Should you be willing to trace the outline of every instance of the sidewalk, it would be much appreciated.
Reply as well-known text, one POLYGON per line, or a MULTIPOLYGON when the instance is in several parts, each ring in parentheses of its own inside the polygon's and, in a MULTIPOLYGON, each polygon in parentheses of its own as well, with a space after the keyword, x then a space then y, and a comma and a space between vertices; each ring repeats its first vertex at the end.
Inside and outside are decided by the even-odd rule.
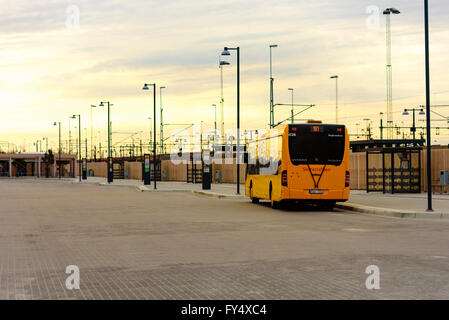
POLYGON ((385 194, 377 192, 368 193, 360 190, 351 190, 349 202, 337 204, 337 207, 341 209, 373 214, 390 216, 404 218, 449 218, 449 195, 444 195, 436 194, 432 195, 432 201, 434 212, 426 212, 427 206, 427 193, 415 194, 385 194))
MULTIPOLYGON (((154 183, 152 180, 150 185, 144 185, 143 181, 139 180, 125 179, 117 179, 108 185, 106 178, 100 177, 88 177, 87 181, 82 179, 82 183, 89 184, 97 184, 106 187, 132 187, 142 192, 192 192, 198 194, 219 198, 244 198, 245 190, 245 184, 240 184, 240 195, 237 195, 236 184, 227 183, 217 184, 211 184, 211 190, 202 190, 202 184, 195 184, 183 182, 165 181, 157 181, 157 190, 154 189, 154 183)), ((79 178, 70 180, 73 183, 79 183, 79 178)))
MULTIPOLYGON (((349 201, 344 203, 337 203, 336 208, 349 211, 402 218, 418 218, 441 219, 449 219, 449 195, 434 194, 432 198, 434 212, 426 212, 427 206, 427 193, 415 194, 385 194, 377 192, 367 193, 361 190, 351 190, 349 201)), ((211 184, 211 190, 202 190, 202 185, 183 182, 157 181, 157 190, 154 189, 153 181, 150 185, 144 186, 143 181, 130 179, 120 180, 114 180, 112 184, 108 184, 106 178, 98 177, 89 177, 81 183, 96 184, 106 187, 131 187, 141 192, 189 192, 205 196, 221 198, 246 199, 245 194, 245 185, 241 183, 240 190, 240 195, 236 195, 236 184, 225 183, 221 184, 211 184)), ((70 179, 71 183, 79 183, 79 179, 70 179)))

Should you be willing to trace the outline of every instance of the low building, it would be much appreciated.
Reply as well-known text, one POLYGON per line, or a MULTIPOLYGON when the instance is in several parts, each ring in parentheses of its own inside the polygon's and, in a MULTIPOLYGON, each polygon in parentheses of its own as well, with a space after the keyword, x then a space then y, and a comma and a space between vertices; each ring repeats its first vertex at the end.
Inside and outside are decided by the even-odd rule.
POLYGON ((61 166, 61 175, 67 177, 74 177, 75 173, 76 155, 72 155, 62 154, 60 160, 58 154, 54 155, 54 159, 53 163, 49 163, 46 160, 45 153, 34 152, 36 153, 24 153, 0 154, 0 176, 5 177, 31 176, 40 177, 44 176, 47 177, 55 177, 59 175, 59 169, 61 166))

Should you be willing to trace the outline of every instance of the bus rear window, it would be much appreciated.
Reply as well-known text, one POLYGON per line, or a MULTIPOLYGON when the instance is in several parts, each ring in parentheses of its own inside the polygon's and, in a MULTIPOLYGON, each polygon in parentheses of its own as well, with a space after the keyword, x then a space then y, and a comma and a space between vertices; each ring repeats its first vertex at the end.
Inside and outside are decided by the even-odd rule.
POLYGON ((300 125, 289 125, 289 154, 293 165, 312 164, 340 165, 343 159, 345 147, 345 127, 342 125, 305 124, 300 125))

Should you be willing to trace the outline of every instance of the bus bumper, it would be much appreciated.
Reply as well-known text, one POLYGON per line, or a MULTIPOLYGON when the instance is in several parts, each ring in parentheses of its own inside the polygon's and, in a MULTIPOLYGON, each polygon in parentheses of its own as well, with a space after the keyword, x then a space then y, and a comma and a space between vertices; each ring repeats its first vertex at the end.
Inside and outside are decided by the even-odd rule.
POLYGON ((336 190, 320 190, 320 194, 311 193, 311 190, 307 189, 288 189, 282 192, 282 198, 292 200, 312 200, 310 201, 319 200, 331 200, 341 202, 347 201, 349 198, 349 187, 344 189, 336 190))

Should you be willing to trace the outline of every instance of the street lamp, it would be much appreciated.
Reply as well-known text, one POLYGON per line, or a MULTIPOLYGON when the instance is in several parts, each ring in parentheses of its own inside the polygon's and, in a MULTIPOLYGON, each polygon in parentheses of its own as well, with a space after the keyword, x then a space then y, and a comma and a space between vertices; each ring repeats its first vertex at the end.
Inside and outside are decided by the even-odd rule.
POLYGON ((145 83, 142 89, 143 90, 149 90, 149 86, 153 86, 153 126, 154 130, 153 135, 153 171, 154 185, 154 189, 157 189, 156 183, 156 83, 150 84, 145 83))
POLYGON ((62 170, 61 163, 61 122, 54 122, 54 126, 58 125, 59 127, 59 146, 58 150, 59 154, 59 179, 61 179, 61 168, 62 170))
POLYGON ((396 14, 394 15, 401 14, 399 10, 395 8, 388 8, 383 11, 383 13, 386 17, 386 30, 387 52, 387 62, 386 66, 387 78, 387 117, 388 131, 387 129, 388 136, 391 140, 393 133, 392 129, 393 119, 392 93, 392 72, 391 49, 391 14, 396 14))
POLYGON ((214 107, 214 136, 213 134, 214 139, 213 146, 215 151, 215 142, 217 134, 217 119, 216 106, 217 108, 216 104, 212 104, 212 107, 214 107))
POLYGON ((81 155, 82 151, 81 146, 81 118, 79 114, 77 115, 72 115, 72 119, 76 119, 78 117, 79 122, 78 126, 79 132, 78 143, 79 157, 78 155, 79 161, 79 181, 81 184, 81 160, 82 162, 81 155))
POLYGON ((167 88, 165 86, 161 86, 160 89, 160 153, 162 154, 164 153, 164 149, 163 130, 163 125, 164 127, 163 120, 163 114, 162 95, 162 89, 163 89, 167 88))
POLYGON ((149 139, 149 144, 151 147, 152 141, 152 125, 151 123, 152 117, 148 117, 148 120, 150 120, 150 124, 149 139))
POLYGON ((371 119, 369 118, 365 118, 362 120, 366 121, 366 130, 367 140, 370 140, 371 138, 371 128, 370 123, 371 119))
POLYGON ((288 88, 289 91, 291 91, 292 109, 291 107, 291 123, 294 124, 294 89, 292 88, 288 88))
POLYGON ((221 60, 221 55, 219 55, 219 59, 220 79, 220 109, 221 125, 221 129, 222 143, 224 146, 225 142, 224 137, 225 136, 224 131, 224 104, 223 85, 223 67, 230 64, 229 62, 221 60))
POLYGON ((236 156, 237 176, 237 194, 240 194, 240 158, 239 160, 240 152, 240 48, 238 47, 232 48, 224 47, 224 49, 222 53, 223 56, 230 56, 230 54, 229 50, 235 50, 237 53, 237 147, 236 156))
POLYGON ((217 127, 217 121, 216 106, 217 108, 216 104, 212 104, 212 107, 214 107, 214 128, 215 132, 214 132, 216 135, 217 127))
POLYGON ((413 114, 413 122, 411 130, 413 135, 413 146, 416 146, 416 137, 415 112, 418 111, 419 111, 419 115, 425 115, 423 108, 415 109, 417 108, 414 108, 410 109, 404 109, 403 113, 401 114, 404 116, 408 116, 410 110, 413 114))
POLYGON ((269 45, 270 57, 270 128, 274 127, 274 79, 272 73, 272 48, 276 48, 279 46, 276 44, 272 44, 274 45, 269 45))
POLYGON ((384 130, 383 123, 383 117, 384 113, 382 112, 379 113, 380 119, 380 139, 383 140, 383 128, 384 130))
POLYGON ((426 116, 427 138, 427 175, 428 207, 427 211, 433 211, 432 206, 432 187, 431 160, 431 130, 430 107, 430 64, 429 41, 429 19, 428 0, 424 0, 425 26, 425 54, 426 76, 426 116))
POLYGON ((42 140, 45 141, 46 141, 46 146, 45 151, 47 154, 48 150, 48 137, 43 137, 42 140))
MULTIPOLYGON (((94 153, 94 147, 93 147, 95 144, 93 138, 93 108, 96 108, 96 105, 92 105, 90 106, 90 110, 91 120, 90 118, 91 124, 91 155, 91 159, 94 158, 93 151, 94 153)), ((87 159, 87 155, 86 153, 86 157, 87 159)))
POLYGON ((108 117, 108 126, 107 124, 108 131, 107 129, 108 135, 108 153, 107 166, 108 172, 107 177, 108 183, 114 182, 113 181, 113 166, 112 162, 111 143, 111 135, 110 116, 110 106, 112 105, 109 101, 105 102, 101 101, 99 105, 99 107, 104 107, 105 103, 107 103, 108 117))
POLYGON ((337 75, 333 75, 335 76, 331 76, 330 79, 335 79, 336 81, 336 124, 338 124, 338 82, 339 76, 337 75))

